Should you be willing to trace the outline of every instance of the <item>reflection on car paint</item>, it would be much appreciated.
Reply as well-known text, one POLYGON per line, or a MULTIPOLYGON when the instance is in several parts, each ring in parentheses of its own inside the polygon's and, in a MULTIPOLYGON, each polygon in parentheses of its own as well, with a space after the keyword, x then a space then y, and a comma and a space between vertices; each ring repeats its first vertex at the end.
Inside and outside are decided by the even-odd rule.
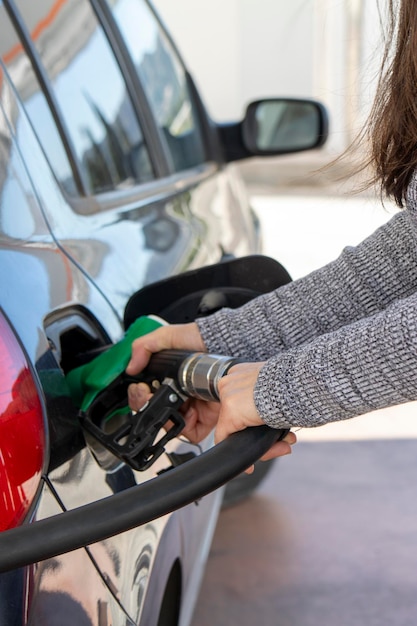
MULTIPOLYGON (((43 62, 45 70, 51 81, 54 97, 61 110, 62 121, 69 136, 75 156, 83 166, 80 170, 82 174, 82 180, 86 193, 98 193, 122 186, 130 186, 153 179, 152 167, 135 110, 119 68, 103 31, 97 27, 97 19, 88 1, 68 0, 51 8, 49 2, 43 0, 32 7, 30 18, 23 5, 17 2, 26 18, 28 30, 43 62)), ((60 178, 54 159, 55 146, 46 139, 44 146, 57 176, 68 190, 71 186, 67 179, 60 178)), ((39 141, 45 142, 42 135, 39 141)))

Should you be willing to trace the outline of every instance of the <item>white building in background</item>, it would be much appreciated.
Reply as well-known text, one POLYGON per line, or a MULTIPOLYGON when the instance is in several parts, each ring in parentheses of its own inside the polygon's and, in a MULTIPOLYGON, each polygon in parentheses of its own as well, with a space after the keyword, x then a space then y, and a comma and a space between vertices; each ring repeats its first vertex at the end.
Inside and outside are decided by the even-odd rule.
POLYGON ((174 0, 154 0, 154 5, 178 43, 181 52, 202 94, 211 116, 219 122, 241 118, 247 102, 258 98, 274 96, 310 97, 320 99, 328 108, 331 120, 331 136, 327 145, 330 152, 337 153, 345 148, 363 120, 371 102, 381 49, 380 18, 378 11, 378 0, 174 0))

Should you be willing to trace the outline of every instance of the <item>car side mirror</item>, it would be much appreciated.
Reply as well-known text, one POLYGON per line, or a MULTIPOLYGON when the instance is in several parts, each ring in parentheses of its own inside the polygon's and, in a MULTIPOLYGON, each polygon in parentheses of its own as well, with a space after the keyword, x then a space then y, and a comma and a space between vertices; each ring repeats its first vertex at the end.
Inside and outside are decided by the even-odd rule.
POLYGON ((328 135, 328 115, 325 107, 318 101, 307 99, 282 98, 256 100, 248 105, 244 119, 239 122, 219 124, 218 129, 224 156, 227 163, 255 156, 260 157, 280 155, 320 148, 326 142, 328 135))
POLYGON ((270 99, 253 102, 248 107, 242 125, 242 139, 247 149, 254 155, 263 156, 283 154, 307 150, 320 147, 327 138, 328 128, 327 113, 323 106, 316 101, 295 99, 270 99))

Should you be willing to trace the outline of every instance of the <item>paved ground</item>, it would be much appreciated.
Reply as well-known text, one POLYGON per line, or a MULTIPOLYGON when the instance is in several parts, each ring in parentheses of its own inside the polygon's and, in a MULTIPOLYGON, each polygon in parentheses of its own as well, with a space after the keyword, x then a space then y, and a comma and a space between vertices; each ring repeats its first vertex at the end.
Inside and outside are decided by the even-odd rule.
MULTIPOLYGON (((221 513, 192 626, 384 626, 416 626, 417 620, 417 405, 411 404, 365 416, 343 423, 299 432, 292 456, 279 460, 257 494, 245 502, 221 513)), ((264 226, 266 253, 281 260, 295 278, 335 257, 344 245, 353 245, 390 217, 393 209, 389 206, 384 210, 370 194, 341 196, 335 187, 289 185, 277 190, 270 186, 252 188, 253 202, 264 226)))
POLYGON ((417 515, 417 439, 377 440, 361 441, 301 441, 295 446, 292 456, 279 460, 257 494, 244 503, 223 511, 220 517, 192 626, 358 626, 414 626, 417 622, 417 515))

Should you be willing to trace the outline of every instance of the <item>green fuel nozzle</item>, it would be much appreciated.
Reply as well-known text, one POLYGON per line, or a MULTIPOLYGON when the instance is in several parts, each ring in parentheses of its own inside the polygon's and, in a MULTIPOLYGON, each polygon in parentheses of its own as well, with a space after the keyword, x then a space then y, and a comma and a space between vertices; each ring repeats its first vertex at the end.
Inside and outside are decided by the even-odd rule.
POLYGON ((166 443, 180 434, 185 424, 179 409, 188 396, 210 401, 219 401, 218 382, 238 360, 226 356, 175 350, 165 350, 153 355, 144 371, 134 377, 126 376, 125 369, 130 359, 132 343, 137 338, 156 329, 163 324, 162 320, 152 317, 141 317, 130 326, 124 338, 88 363, 73 370, 66 377, 74 401, 80 409, 79 416, 85 432, 94 439, 94 446, 97 451, 97 443, 134 469, 144 471, 164 452, 166 443), (137 413, 128 407, 128 388, 131 383, 146 382, 153 391, 152 399, 137 413), (161 431, 169 421, 170 426, 161 437, 161 431))

